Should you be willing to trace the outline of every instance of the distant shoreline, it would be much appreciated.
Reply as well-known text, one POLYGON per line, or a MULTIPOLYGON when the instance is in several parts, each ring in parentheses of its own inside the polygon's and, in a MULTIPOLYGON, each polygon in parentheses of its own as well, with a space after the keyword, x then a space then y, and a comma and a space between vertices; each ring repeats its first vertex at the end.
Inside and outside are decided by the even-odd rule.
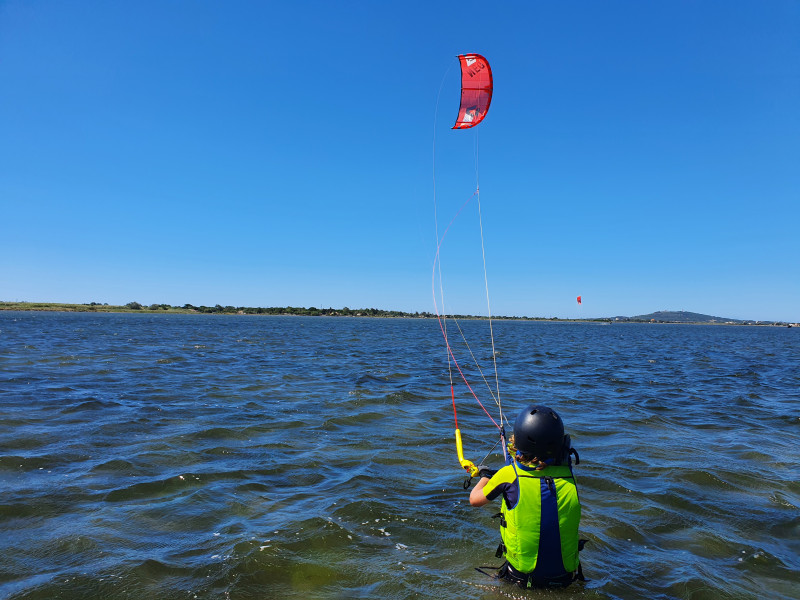
MULTIPOLYGON (((114 305, 95 303, 5 302, 0 300, 0 311, 119 313, 162 314, 210 314, 280 316, 322 316, 347 317, 436 319, 438 315, 428 312, 408 312, 370 308, 352 309, 345 307, 340 309, 308 307, 239 307, 215 305, 214 307, 190 305, 176 306, 164 304, 152 304, 147 306, 134 302, 123 305, 114 305)), ((584 319, 549 317, 513 317, 497 315, 492 317, 493 320, 622 324, 629 323, 663 324, 741 325, 798 327, 798 323, 791 323, 775 321, 724 321, 719 319, 697 320, 673 320, 653 318, 621 317, 611 317, 584 319)), ((447 317, 463 320, 485 320, 489 317, 470 315, 447 315, 447 317)))
MULTIPOLYGON (((428 312, 408 312, 370 308, 351 309, 347 307, 336 309, 332 308, 276 307, 238 307, 217 305, 213 307, 188 305, 174 306, 163 304, 145 306, 135 302, 124 305, 114 305, 95 303, 78 304, 72 303, 10 302, 0 302, 0 310, 73 312, 115 313, 166 314, 211 314, 281 316, 316 316, 435 319, 438 315, 428 312)), ((572 321, 572 319, 493 316, 497 320, 562 321, 572 321)), ((446 315, 450 318, 481 320, 489 318, 484 316, 464 315, 446 315)))

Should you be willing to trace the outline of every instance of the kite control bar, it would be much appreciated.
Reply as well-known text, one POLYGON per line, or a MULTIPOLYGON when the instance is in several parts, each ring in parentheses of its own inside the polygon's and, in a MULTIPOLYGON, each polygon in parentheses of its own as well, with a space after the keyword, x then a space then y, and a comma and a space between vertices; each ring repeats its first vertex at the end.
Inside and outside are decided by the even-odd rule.
POLYGON ((471 461, 464 458, 461 434, 460 429, 456 428, 455 433, 458 459, 460 464, 471 478, 477 476, 479 471, 476 465, 471 461))

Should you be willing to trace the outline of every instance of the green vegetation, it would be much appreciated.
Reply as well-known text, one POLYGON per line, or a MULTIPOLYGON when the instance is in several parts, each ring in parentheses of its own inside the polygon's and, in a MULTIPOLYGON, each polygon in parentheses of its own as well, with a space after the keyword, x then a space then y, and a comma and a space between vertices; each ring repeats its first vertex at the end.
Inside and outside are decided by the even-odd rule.
MULTIPOLYGON (((428 312, 408 312, 370 308, 352 309, 345 307, 339 309, 310 307, 240 307, 215 305, 211 307, 202 305, 196 306, 188 303, 181 306, 174 306, 166 304, 151 304, 147 306, 135 301, 122 305, 112 305, 93 302, 82 304, 16 302, 0 302, 0 310, 80 312, 122 312, 158 314, 171 313, 197 314, 276 315, 366 317, 435 318, 435 314, 428 312)), ((630 322, 645 323, 678 323, 744 325, 787 325, 787 323, 729 319, 682 311, 661 311, 645 315, 588 319, 560 319, 556 317, 521 317, 493 316, 497 320, 513 320, 536 321, 622 323, 630 322)), ((486 317, 470 315, 446 315, 457 320, 486 319, 486 317)))
POLYGON ((0 310, 41 311, 82 312, 127 312, 150 313, 197 313, 220 314, 331 316, 407 317, 428 318, 435 317, 433 313, 424 312, 410 313, 372 308, 352 309, 346 307, 339 309, 330 308, 276 307, 240 307, 216 305, 212 306, 185 304, 181 306, 174 306, 167 304, 152 304, 146 306, 138 302, 133 301, 123 305, 111 305, 94 302, 81 304, 59 303, 6 302, 0 302, 0 310))
POLYGON ((150 307, 143 307, 139 302, 131 302, 125 305, 110 305, 106 303, 91 302, 82 304, 60 303, 5 302, 0 302, 0 310, 39 311, 82 312, 162 312, 180 313, 187 312, 192 312, 164 304, 154 305, 150 305, 150 307))
MULTIPOLYGON (((259 315, 335 316, 356 317, 392 317, 415 318, 436 318, 435 314, 428 312, 408 312, 370 308, 352 309, 348 307, 339 308, 295 307, 240 307, 216 305, 212 306, 185 304, 179 307, 166 304, 152 304, 146 306, 138 302, 130 302, 124 305, 111 305, 94 302, 82 304, 14 302, 0 302, 0 310, 41 311, 82 312, 126 312, 149 313, 196 313, 219 314, 259 315)), ((547 320, 522 317, 512 317, 496 316, 495 319, 538 320, 547 320)), ((484 319, 487 317, 478 317, 470 315, 453 315, 457 319, 484 319)))

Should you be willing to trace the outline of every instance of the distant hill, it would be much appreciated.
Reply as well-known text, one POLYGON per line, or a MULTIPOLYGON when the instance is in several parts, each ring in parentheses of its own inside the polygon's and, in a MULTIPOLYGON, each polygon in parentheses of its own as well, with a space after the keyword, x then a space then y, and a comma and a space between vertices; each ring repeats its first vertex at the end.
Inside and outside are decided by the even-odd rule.
POLYGON ((678 323, 741 323, 745 321, 737 319, 719 317, 708 315, 684 311, 659 311, 648 314, 629 317, 628 319, 634 321, 648 321, 678 323))

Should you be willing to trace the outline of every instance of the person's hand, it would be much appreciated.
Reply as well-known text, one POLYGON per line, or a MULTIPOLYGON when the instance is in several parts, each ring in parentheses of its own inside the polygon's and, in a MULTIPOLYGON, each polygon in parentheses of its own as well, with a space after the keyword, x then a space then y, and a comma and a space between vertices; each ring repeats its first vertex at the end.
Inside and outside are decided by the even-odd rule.
POLYGON ((477 470, 478 468, 478 477, 483 478, 483 477, 490 478, 498 471, 493 469, 492 469, 485 465, 478 465, 477 470))

